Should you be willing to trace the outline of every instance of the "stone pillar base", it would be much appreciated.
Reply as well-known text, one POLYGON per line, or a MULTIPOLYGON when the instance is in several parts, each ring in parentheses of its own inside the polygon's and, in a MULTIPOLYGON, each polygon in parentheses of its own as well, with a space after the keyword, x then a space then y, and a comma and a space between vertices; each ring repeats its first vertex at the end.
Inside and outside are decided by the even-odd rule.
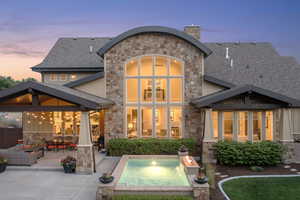
POLYGON ((216 163, 217 161, 215 155, 215 148, 212 146, 217 142, 215 141, 203 141, 203 145, 202 150, 203 148, 202 155, 202 163, 216 163))
POLYGON ((77 157, 76 168, 76 172, 82 174, 92 174, 94 171, 93 153, 93 146, 91 145, 78 145, 77 148, 77 157))
POLYGON ((295 154, 295 145, 293 141, 280 141, 280 143, 284 145, 286 149, 285 148, 286 152, 284 154, 282 160, 283 158, 283 163, 287 164, 294 163, 296 161, 295 154))

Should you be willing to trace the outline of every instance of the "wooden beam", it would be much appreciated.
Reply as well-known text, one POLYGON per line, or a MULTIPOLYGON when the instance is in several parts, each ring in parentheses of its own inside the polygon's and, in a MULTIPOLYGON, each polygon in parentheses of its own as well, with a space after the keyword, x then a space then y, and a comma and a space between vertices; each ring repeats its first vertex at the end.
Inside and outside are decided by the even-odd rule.
POLYGON ((37 94, 32 94, 32 105, 35 106, 39 106, 40 104, 39 99, 37 94))
POLYGON ((214 104, 211 106, 213 109, 220 110, 263 110, 274 109, 284 107, 284 105, 272 104, 214 104))

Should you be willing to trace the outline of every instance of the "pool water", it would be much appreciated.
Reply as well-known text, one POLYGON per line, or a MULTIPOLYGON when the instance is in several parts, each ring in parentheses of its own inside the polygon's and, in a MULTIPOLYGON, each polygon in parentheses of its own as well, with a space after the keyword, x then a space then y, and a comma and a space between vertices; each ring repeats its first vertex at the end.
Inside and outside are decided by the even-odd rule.
POLYGON ((119 181, 117 185, 128 186, 190 186, 189 182, 185 173, 184 168, 179 159, 174 158, 170 158, 166 159, 128 159, 123 172, 119 181))

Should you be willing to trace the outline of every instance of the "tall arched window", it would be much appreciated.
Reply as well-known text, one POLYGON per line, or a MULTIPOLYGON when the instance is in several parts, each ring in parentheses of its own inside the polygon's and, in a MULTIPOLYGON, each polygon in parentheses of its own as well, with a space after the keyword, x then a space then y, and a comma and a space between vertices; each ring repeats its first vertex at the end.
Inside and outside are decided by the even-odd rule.
POLYGON ((168 56, 150 55, 152 56, 142 56, 129 60, 125 65, 125 86, 126 123, 125 130, 129 138, 141 137, 145 138, 150 137, 169 138, 178 138, 182 137, 182 110, 184 94, 184 65, 182 61, 168 56))

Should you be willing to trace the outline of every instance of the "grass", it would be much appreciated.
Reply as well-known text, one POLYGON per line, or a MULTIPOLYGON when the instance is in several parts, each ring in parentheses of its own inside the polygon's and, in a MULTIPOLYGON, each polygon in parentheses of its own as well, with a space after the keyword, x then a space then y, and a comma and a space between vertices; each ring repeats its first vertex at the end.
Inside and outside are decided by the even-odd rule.
POLYGON ((192 200, 192 197, 182 196, 174 196, 164 195, 166 196, 160 195, 150 195, 152 196, 146 195, 116 195, 115 197, 114 195, 112 200, 192 200))
POLYGON ((223 184, 223 188, 226 193, 230 198, 232 200, 300 200, 300 177, 285 177, 283 178, 271 177, 269 178, 244 178, 236 179, 228 181, 223 184))

